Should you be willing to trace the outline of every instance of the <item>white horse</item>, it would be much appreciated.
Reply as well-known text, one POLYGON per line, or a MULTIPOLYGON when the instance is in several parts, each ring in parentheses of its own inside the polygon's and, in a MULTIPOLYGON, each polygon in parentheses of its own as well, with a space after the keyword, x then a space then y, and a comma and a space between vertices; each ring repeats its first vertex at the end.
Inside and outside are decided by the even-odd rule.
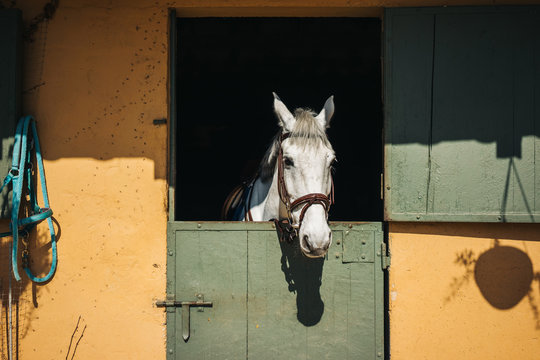
POLYGON ((328 224, 328 212, 333 200, 333 184, 331 172, 335 159, 335 154, 326 134, 334 110, 333 95, 328 99, 320 113, 316 114, 310 110, 296 109, 293 115, 274 92, 274 109, 279 121, 280 130, 265 155, 256 178, 245 188, 233 220, 260 221, 274 220, 282 233, 282 239, 291 240, 298 237, 301 250, 307 257, 324 257, 332 241, 332 234, 328 224))

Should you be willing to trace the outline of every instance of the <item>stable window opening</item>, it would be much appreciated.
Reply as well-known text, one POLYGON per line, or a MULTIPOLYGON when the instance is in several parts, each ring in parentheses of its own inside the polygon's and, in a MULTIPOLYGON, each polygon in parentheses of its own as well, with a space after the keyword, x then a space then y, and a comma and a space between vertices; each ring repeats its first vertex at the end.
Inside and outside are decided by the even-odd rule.
POLYGON ((234 187, 253 176, 273 137, 278 131, 277 119, 273 110, 273 90, 277 93, 292 112, 296 107, 308 108, 319 112, 328 96, 334 95, 335 113, 327 133, 338 160, 334 177, 336 202, 330 212, 330 221, 383 221, 383 206, 381 195, 382 151, 381 50, 381 21, 375 18, 180 18, 177 23, 176 103, 177 107, 175 221, 220 221, 222 202, 234 187))

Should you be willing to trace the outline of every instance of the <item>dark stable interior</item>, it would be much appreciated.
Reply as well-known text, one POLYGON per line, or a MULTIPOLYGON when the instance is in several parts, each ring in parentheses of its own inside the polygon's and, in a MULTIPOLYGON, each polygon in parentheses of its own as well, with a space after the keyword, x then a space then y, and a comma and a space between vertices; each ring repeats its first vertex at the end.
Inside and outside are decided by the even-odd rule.
POLYGON ((318 113, 329 96, 334 95, 335 111, 328 134, 338 159, 334 177, 336 202, 330 212, 330 221, 383 221, 383 210, 381 194, 382 153, 381 50, 381 24, 379 19, 365 18, 180 18, 178 22, 177 105, 178 112, 177 157, 176 220, 220 220, 221 208, 228 193, 237 185, 251 178, 278 128, 273 109, 272 91, 276 92, 291 111, 298 107, 310 108, 318 113))

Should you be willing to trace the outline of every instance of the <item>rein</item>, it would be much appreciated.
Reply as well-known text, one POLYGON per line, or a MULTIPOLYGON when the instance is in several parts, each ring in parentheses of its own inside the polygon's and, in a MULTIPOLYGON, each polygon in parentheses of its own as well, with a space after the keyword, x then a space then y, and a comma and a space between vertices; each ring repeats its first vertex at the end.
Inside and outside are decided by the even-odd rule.
POLYGON ((0 233, 0 237, 13 236, 12 251, 12 267, 13 275, 17 282, 21 280, 18 269, 18 250, 19 236, 24 246, 22 253, 22 266, 31 281, 38 283, 42 283, 50 280, 56 271, 57 259, 57 253, 56 238, 52 220, 53 211, 50 207, 47 193, 44 169, 35 121, 32 116, 25 116, 19 120, 16 131, 13 153, 12 166, 1 187, 0 192, 10 183, 12 183, 12 202, 10 232, 0 233), (51 238, 51 247, 52 255, 51 266, 48 274, 40 278, 33 275, 29 267, 30 263, 30 258, 28 250, 28 237, 30 232, 37 224, 45 219, 47 220, 51 238), (34 152, 39 172, 42 194, 45 207, 41 208, 37 203, 36 185, 33 180, 32 171, 34 167, 31 159, 34 152), (24 191, 22 186, 26 183, 26 191, 30 198, 29 209, 29 217, 19 219, 19 214, 24 191), (31 138, 29 132, 30 126, 32 131, 31 138))
POLYGON ((301 226, 306 212, 310 206, 317 204, 322 205, 328 218, 330 207, 334 202, 334 184, 331 176, 331 190, 329 195, 321 193, 312 193, 304 195, 298 198, 291 203, 291 198, 286 186, 284 175, 284 164, 282 142, 290 136, 290 133, 283 133, 280 138, 280 142, 277 159, 278 173, 278 190, 281 201, 285 205, 287 212, 287 219, 273 220, 277 228, 280 229, 280 241, 292 242, 298 235, 299 230, 301 226), (298 224, 295 224, 291 213, 300 206, 302 206, 300 213, 298 224))

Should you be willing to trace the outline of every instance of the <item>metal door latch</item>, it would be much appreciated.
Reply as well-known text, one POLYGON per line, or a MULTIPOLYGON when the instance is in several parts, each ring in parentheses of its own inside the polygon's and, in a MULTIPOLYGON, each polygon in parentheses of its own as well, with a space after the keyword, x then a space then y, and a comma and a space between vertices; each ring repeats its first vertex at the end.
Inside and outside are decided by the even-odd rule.
POLYGON ((156 301, 156 307, 166 307, 164 308, 173 307, 182 307, 182 335, 183 339, 187 342, 190 336, 190 307, 212 307, 213 303, 209 301, 204 301, 204 297, 203 294, 196 294, 197 300, 195 301, 184 301, 168 300, 164 300, 156 301))

